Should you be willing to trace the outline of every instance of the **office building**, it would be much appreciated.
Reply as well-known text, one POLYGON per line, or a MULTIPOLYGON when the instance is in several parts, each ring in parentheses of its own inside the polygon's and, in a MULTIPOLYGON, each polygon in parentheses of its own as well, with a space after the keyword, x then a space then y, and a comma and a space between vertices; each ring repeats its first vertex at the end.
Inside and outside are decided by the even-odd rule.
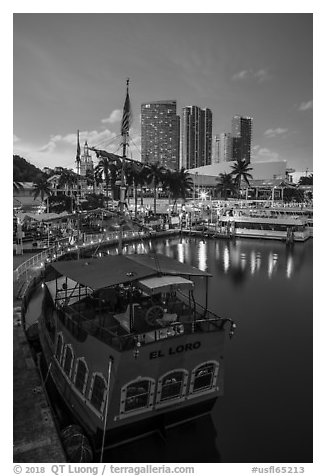
POLYGON ((208 165, 212 163, 212 113, 210 109, 202 109, 196 106, 189 106, 182 109, 182 120, 181 127, 182 131, 181 136, 181 166, 187 169, 208 165))
POLYGON ((211 164, 218 163, 227 162, 233 160, 233 139, 231 133, 222 133, 215 136, 214 143, 215 147, 214 148, 214 156, 211 164))
POLYGON ((247 163, 250 163, 251 159, 252 130, 252 118, 248 117, 244 117, 239 115, 235 115, 232 120, 232 126, 233 148, 233 160, 245 159, 247 163))
POLYGON ((169 169, 179 169, 180 143, 180 119, 176 112, 177 105, 175 100, 168 100, 166 101, 159 101, 147 103, 141 105, 141 154, 142 162, 147 163, 154 163, 158 162, 163 166, 169 169))

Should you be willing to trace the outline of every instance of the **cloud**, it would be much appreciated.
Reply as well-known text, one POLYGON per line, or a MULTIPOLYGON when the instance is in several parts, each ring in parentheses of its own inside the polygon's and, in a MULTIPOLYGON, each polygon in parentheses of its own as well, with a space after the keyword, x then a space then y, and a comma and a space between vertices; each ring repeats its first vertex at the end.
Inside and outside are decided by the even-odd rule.
POLYGON ((251 69, 247 70, 242 70, 237 73, 234 74, 231 79, 234 81, 250 80, 254 80, 260 83, 270 79, 272 77, 268 70, 264 68, 255 71, 251 69))
POLYGON ((279 154, 276 152, 274 152, 266 148, 258 148, 260 149, 256 150, 255 154, 253 154, 253 158, 257 161, 261 160, 262 161, 270 162, 271 161, 275 161, 279 160, 279 154))
POLYGON ((20 138, 14 134, 13 135, 13 143, 16 143, 20 141, 20 138))
POLYGON ((232 80, 240 80, 249 78, 250 74, 249 71, 245 70, 243 70, 237 73, 232 76, 232 80))
POLYGON ((121 121, 122 117, 122 110, 120 109, 115 109, 115 111, 114 109, 108 118, 105 118, 100 121, 105 124, 105 123, 109 123, 111 124, 116 123, 121 121))
POLYGON ((263 82, 272 78, 271 74, 269 73, 267 69, 260 69, 254 73, 254 79, 255 77, 258 81, 259 82, 263 82))
POLYGON ((304 111, 309 110, 313 108, 313 102, 314 101, 310 100, 306 102, 301 102, 301 103, 298 108, 299 111, 304 111))
MULTIPOLYGON (((46 166, 49 167, 61 166, 71 168, 75 167, 75 162, 77 142, 77 137, 76 133, 69 133, 64 135, 54 135, 50 137, 47 143, 43 145, 37 144, 32 144, 21 140, 18 142, 14 140, 14 153, 23 157, 31 163, 41 168, 46 166)), ((91 131, 80 131, 80 142, 82 149, 86 139, 89 146, 104 149, 110 152, 116 153, 120 147, 120 142, 119 137, 112 131, 106 129, 102 131, 93 130, 91 131)))
POLYGON ((285 134, 288 130, 287 128, 277 128, 273 129, 267 129, 264 133, 265 136, 269 138, 272 138, 281 135, 285 134))

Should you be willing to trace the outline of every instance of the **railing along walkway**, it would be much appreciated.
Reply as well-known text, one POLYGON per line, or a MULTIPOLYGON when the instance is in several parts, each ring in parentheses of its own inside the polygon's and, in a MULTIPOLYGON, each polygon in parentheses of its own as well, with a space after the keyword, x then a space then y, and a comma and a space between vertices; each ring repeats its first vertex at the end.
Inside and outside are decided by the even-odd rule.
MULTIPOLYGON (((14 293, 17 298, 22 298, 26 291, 31 280, 37 276, 44 269, 45 263, 49 263, 56 260, 67 253, 103 245, 111 245, 118 244, 119 240, 119 232, 109 232, 107 233, 84 235, 82 244, 75 244, 69 243, 70 238, 64 238, 58 241, 53 245, 25 261, 14 270, 13 281, 14 279, 14 293)), ((169 229, 171 230, 153 231, 147 232, 143 231, 139 232, 131 231, 124 232, 122 236, 122 243, 163 236, 179 233, 180 229, 169 229)))

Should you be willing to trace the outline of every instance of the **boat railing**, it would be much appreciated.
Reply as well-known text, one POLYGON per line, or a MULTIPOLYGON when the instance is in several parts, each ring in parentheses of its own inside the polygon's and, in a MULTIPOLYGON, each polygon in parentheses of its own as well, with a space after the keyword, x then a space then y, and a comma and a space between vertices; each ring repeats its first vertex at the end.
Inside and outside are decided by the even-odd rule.
POLYGON ((67 305, 57 305, 59 318, 75 337, 77 339, 83 341, 87 338, 87 335, 91 335, 103 342, 121 351, 125 350, 136 349, 138 345, 143 345, 186 334, 192 334, 204 332, 217 332, 224 329, 227 324, 230 326, 229 335, 233 336, 235 325, 231 319, 220 317, 208 310, 197 304, 197 308, 190 311, 189 319, 183 319, 182 313, 175 322, 163 322, 159 319, 152 329, 148 328, 142 331, 134 329, 129 332, 124 329, 118 324, 114 324, 108 325, 109 317, 114 317, 114 313, 102 309, 102 316, 97 314, 95 309, 92 316, 86 314, 79 310, 67 305))
MULTIPOLYGON (((229 318, 222 317, 213 312, 202 305, 193 299, 194 300, 190 300, 190 307, 193 313, 193 323, 208 322, 214 322, 217 327, 223 329, 226 324, 229 324, 230 328, 230 338, 234 334, 234 330, 236 326, 233 320, 229 318)), ((184 302, 188 302, 187 304, 189 305, 189 298, 186 294, 179 290, 177 293, 179 297, 184 302)))

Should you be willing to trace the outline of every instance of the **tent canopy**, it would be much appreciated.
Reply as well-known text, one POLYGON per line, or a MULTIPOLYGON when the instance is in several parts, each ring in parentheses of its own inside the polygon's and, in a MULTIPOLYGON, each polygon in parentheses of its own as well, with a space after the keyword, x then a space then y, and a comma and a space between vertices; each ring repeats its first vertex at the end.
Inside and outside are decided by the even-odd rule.
POLYGON ((145 254, 139 255, 113 255, 98 259, 86 259, 54 262, 50 265, 58 273, 94 290, 130 282, 157 275, 175 275, 210 276, 209 274, 191 266, 172 259, 158 253, 155 258, 151 255, 145 254))
POLYGON ((178 289, 187 290, 191 290, 194 286, 193 282, 179 276, 156 276, 154 277, 147 278, 138 282, 138 286, 149 295, 157 294, 163 292, 170 292, 175 291, 178 289))

